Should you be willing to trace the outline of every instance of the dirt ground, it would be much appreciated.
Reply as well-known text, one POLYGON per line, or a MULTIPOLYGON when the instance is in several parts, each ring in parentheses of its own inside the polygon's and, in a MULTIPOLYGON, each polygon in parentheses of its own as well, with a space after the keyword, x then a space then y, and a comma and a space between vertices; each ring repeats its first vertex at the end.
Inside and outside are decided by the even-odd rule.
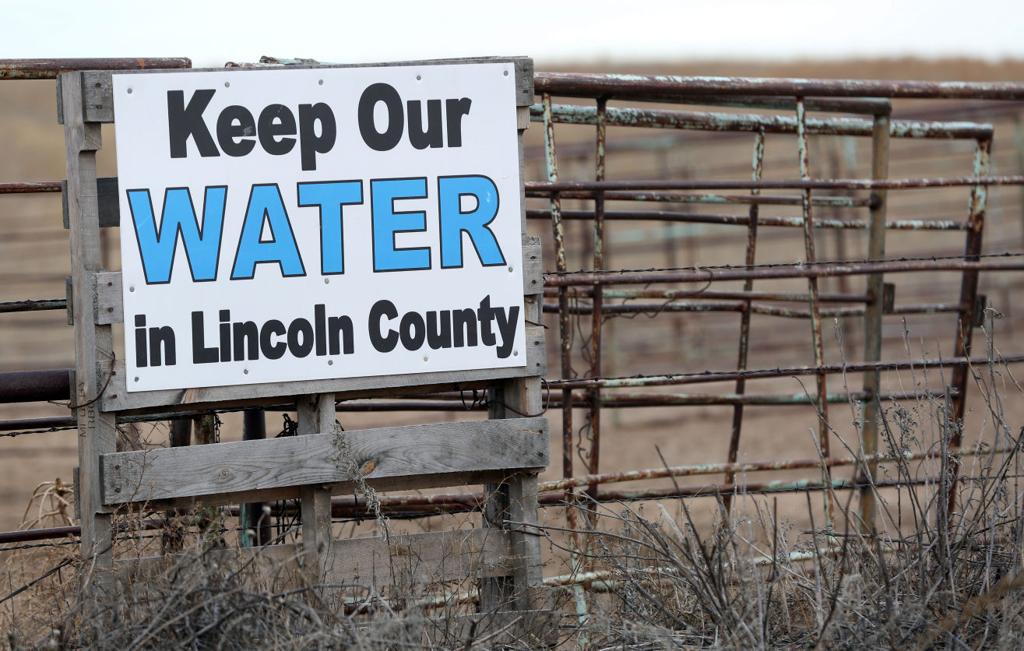
MULTIPOLYGON (((625 375, 735 368, 739 318, 736 313, 640 315, 607 323, 605 375, 625 375)), ((663 464, 725 462, 733 411, 731 406, 605 410, 601 443, 602 471, 657 467, 663 464)), ((4 229, 0 241, 0 300, 64 297, 64 278, 69 272, 67 236, 61 225, 60 195, 0 196, 4 229)), ((3 180, 46 180, 64 177, 62 132, 55 119, 53 82, 0 83, 0 117, 5 125, 0 175, 3 180)), ((611 223, 607 240, 610 267, 638 268, 742 263, 745 230, 710 226, 611 223)), ((722 64, 635 66, 630 71, 789 76, 838 76, 978 80, 1023 78, 1024 63, 887 61, 838 64, 722 64)), ((76 460, 76 432, 66 431, 0 438, 0 531, 20 527, 33 488, 57 477, 69 483, 76 460)), ((697 133, 660 152, 610 154, 608 178, 648 178, 665 173, 703 178, 748 178, 752 137, 709 137, 697 133)), ((73 366, 72 334, 62 311, 0 315, 0 371, 73 366)), ((815 458, 816 416, 811 406, 747 407, 740 460, 815 458)), ((951 355, 954 314, 885 317, 885 357, 891 359, 951 355)), ((812 364, 809 323, 760 315, 753 318, 750 368, 812 364)), ((971 143, 894 142, 891 176, 964 175, 971 173, 971 143)), ((1021 293, 1019 277, 986 275, 981 286, 995 312, 993 347, 1006 355, 1024 349, 1016 331, 1015 298, 1021 293)), ((1024 233, 1019 189, 993 189, 986 228, 986 252, 1020 249, 1024 233)), ((967 189, 909 193, 891 197, 889 218, 962 218, 966 216, 967 189)), ((819 176, 863 176, 869 161, 866 142, 835 144, 822 138, 812 141, 812 162, 819 176)), ((896 276, 896 305, 957 300, 959 275, 951 273, 896 276)), ((891 232, 888 255, 951 255, 963 249, 963 233, 891 232)), ((860 323, 852 319, 824 324, 828 363, 861 359, 860 323)), ((804 258, 799 230, 777 229, 763 234, 757 262, 792 262, 804 258)), ((768 136, 765 178, 793 178, 796 173, 796 142, 789 136, 768 136)), ((1013 120, 998 118, 993 173, 1016 174, 1020 169, 1013 120)), ((862 257, 867 243, 863 233, 850 231, 841 240, 830 231, 817 234, 818 258, 862 257)), ((991 440, 994 432, 989 405, 972 385, 966 441, 991 440)), ((444 414, 339 414, 344 427, 436 421, 444 414)), ((897 391, 942 390, 948 371, 893 375, 886 386, 897 391)), ((834 455, 845 458, 844 445, 855 445, 851 405, 832 405, 834 455)), ((1014 432, 1024 420, 1024 406, 1011 375, 1001 370, 1002 407, 1014 432)), ((747 393, 800 394, 814 391, 812 378, 748 382, 747 393)), ((901 406, 925 424, 919 434, 924 444, 935 440, 935 400, 907 400, 901 406)), ((58 404, 0 405, 0 419, 67 414, 58 404)), ((570 269, 590 266, 583 258, 588 227, 581 222, 569 224, 570 269)), ((560 414, 550 409, 552 464, 542 477, 553 478, 561 474, 560 414)), ((590 153, 560 158, 562 178, 590 178, 590 153)), ((779 496, 779 510, 800 524, 807 520, 807 499, 799 493, 779 496)), ((535 124, 528 133, 529 175, 541 179, 543 163, 536 158, 541 132, 535 124)), ((559 146, 592 142, 592 128, 566 127, 558 130, 559 146)), ((558 377, 557 321, 548 314, 549 378, 558 377)), ((100 153, 101 175, 114 175, 111 132, 105 131, 105 149, 100 153)), ((757 289, 806 292, 804 281, 759 283, 757 289)), ((833 376, 830 391, 859 390, 861 377, 833 376)), ((240 439, 240 417, 227 414, 222 429, 223 440, 240 439)), ((677 387, 677 393, 732 392, 730 384, 677 387)), ((862 280, 824 281, 827 291, 858 291, 862 280)), ((530 227, 546 240, 546 268, 552 268, 549 225, 536 221, 530 227)), ((691 503, 700 518, 711 518, 714 502, 702 498, 691 503)), ((626 143, 638 130, 610 129, 609 143, 626 143)), ((166 425, 158 424, 143 430, 154 444, 166 439, 166 425)), ((771 474, 770 479, 816 478, 815 470, 771 474)), ((589 317, 580 317, 576 347, 588 337, 589 317)), ((762 215, 793 215, 796 206, 763 209, 762 215)), ((900 103, 895 115, 923 110, 921 103, 900 103)), ((268 432, 280 429, 280 414, 268 414, 268 432)), ((671 486, 669 479, 616 487, 671 486)), ((722 477, 712 475, 679 483, 718 483, 722 477)), ((587 364, 576 352, 575 373, 585 375, 587 364)), ((977 353, 983 353, 988 331, 978 331, 977 353)), ((743 206, 706 212, 743 215, 743 206)), ((577 439, 586 413, 575 410, 577 439)), ((567 69, 540 62, 538 70, 567 69)), ((745 479, 765 482, 769 476, 754 474, 745 479)), ((547 518, 558 519, 560 510, 550 508, 547 518)), ((645 131, 642 136, 665 136, 666 132, 645 131)), ((595 64, 586 69, 611 70, 611 66, 595 64)), ((106 234, 113 245, 116 232, 106 234)))

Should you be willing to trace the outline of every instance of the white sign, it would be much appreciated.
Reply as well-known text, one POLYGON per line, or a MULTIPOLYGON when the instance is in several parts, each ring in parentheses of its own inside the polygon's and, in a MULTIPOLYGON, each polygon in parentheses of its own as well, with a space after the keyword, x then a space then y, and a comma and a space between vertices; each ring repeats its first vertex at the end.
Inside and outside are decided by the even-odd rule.
POLYGON ((328 69, 245 70, 113 75, 119 189, 127 388, 136 391, 526 366, 523 305, 522 234, 514 64, 494 63, 328 69))

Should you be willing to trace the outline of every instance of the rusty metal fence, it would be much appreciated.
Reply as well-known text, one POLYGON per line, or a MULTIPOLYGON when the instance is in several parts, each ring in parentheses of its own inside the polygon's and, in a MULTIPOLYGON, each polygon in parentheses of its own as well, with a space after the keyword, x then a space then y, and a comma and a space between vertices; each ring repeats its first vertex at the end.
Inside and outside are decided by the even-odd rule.
MULTIPOLYGON (((972 367, 991 360, 972 351, 974 330, 982 324, 986 303, 978 288, 982 272, 1024 272, 1024 250, 983 252, 989 187, 1024 186, 1024 176, 992 175, 991 163, 994 129, 990 123, 954 120, 963 100, 973 102, 962 112, 976 118, 1020 110, 1024 84, 1008 84, 667 77, 537 73, 531 118, 541 129, 544 145, 525 151, 538 179, 526 182, 529 215, 549 250, 544 309, 557 336, 557 376, 546 380, 547 408, 561 412, 562 477, 540 483, 541 506, 713 496, 729 507, 736 494, 820 491, 828 513, 836 490, 860 492, 858 524, 871 529, 876 519, 876 489, 909 484, 878 477, 878 465, 890 461, 878 448, 880 413, 885 402, 924 398, 946 400, 952 420, 964 421, 972 367), (731 407, 728 440, 727 458, 697 464, 626 470, 601 461, 602 433, 606 410, 710 406, 731 407), (712 371, 679 365, 671 370, 627 375, 609 372, 610 356, 624 332, 612 319, 641 315, 678 320, 684 313, 689 321, 730 314, 738 323, 734 365, 712 371), (817 454, 797 459, 740 460, 746 408, 803 405, 817 416, 817 454), (890 178, 891 143, 906 140, 945 144, 964 142, 973 148, 973 167, 959 175, 890 178), (882 323, 889 316, 925 315, 947 329, 952 355, 929 357, 886 357, 882 323), (692 148, 710 134, 749 146, 744 178, 718 178, 699 163, 673 171, 667 155, 692 148), (806 323, 806 330, 789 335, 806 354, 805 364, 751 365, 754 316, 806 323), (690 266, 678 264, 679 245, 703 235, 677 229, 697 225, 734 229, 741 239, 742 259, 690 266), (860 139, 868 143, 867 174, 840 176, 834 157, 823 164, 814 160, 812 139, 860 139), (887 236, 898 232, 963 234, 961 252, 887 257, 887 236), (959 285, 940 301, 899 303, 895 278, 939 272, 957 272, 959 285), (852 456, 832 450, 830 404, 857 404, 859 447, 852 456), (885 374, 928 367, 951 370, 948 387, 900 392, 885 387, 885 374), (857 322, 862 344, 853 359, 827 361, 824 322, 857 322), (645 229, 647 250, 628 259, 649 262, 626 269, 609 265, 618 245, 610 229, 617 223, 645 229), (935 215, 961 211, 960 217, 906 218, 890 208, 899 192, 942 193, 935 215), (759 247, 773 231, 799 232, 799 262, 758 262, 759 247), (617 491, 607 486, 637 479, 719 476, 717 483, 617 491), (893 118, 894 99, 957 100, 952 107, 911 119, 893 118), (769 137, 795 140, 783 146, 794 164, 788 178, 765 178, 769 137), (815 386, 804 394, 748 392, 748 382, 811 377, 815 386), (609 158, 636 155, 653 156, 656 175, 623 174, 611 180, 609 158), (739 482, 740 473, 797 469, 815 473, 802 481, 739 482), (730 382, 731 392, 677 393, 679 387, 730 382), (818 233, 834 232, 837 257, 822 258, 818 233), (834 391, 833 377, 860 374, 858 390, 834 391), (843 233, 865 232, 864 250, 850 251, 843 233), (765 284, 781 280, 802 281, 804 289, 783 291, 765 284), (559 167, 571 162, 575 170, 589 169, 570 181, 559 167), (641 132, 609 141, 608 129, 641 132), (946 199, 949 190, 958 191, 967 209, 946 199), (555 142, 570 127, 576 137, 560 147, 555 142), (853 468, 851 479, 833 477, 835 468, 853 468), (679 106, 727 108, 731 112, 683 109, 679 106), (864 278, 864 289, 853 288, 849 278, 864 278), (579 129, 590 127, 593 135, 581 142, 579 129), (775 215, 768 211, 799 209, 799 214, 775 215), (584 224, 573 240, 568 225, 584 224), (841 280, 835 291, 824 285, 829 279, 841 280), (648 264, 663 255, 664 264, 648 264)), ((0 373, 0 403, 69 400, 71 380, 67 369, 0 373)), ((338 412, 374 411, 452 412, 488 409, 486 398, 455 392, 394 399, 355 400, 337 403, 338 412)), ((393 517, 411 518, 480 510, 484 494, 380 495, 379 508, 393 517)), ((75 68, 188 67, 186 59, 163 60, 11 61, 0 64, 0 79, 54 78, 58 71, 75 68)), ((14 434, 74 427, 73 416, 0 421, 0 433, 14 434)), ((0 304, 0 312, 66 309, 65 298, 30 298, 0 304)), ((75 526, 46 530, 0 533, 0 543, 77 535, 75 526)), ((356 496, 333 498, 334 518, 364 518, 368 506, 356 496)), ((61 181, 0 183, 0 193, 61 192, 61 181)), ((950 442, 949 457, 969 456, 957 430, 950 442)), ((1024 363, 1024 354, 1002 354, 1000 363, 1024 363)), ((908 459, 933 458, 937 453, 921 452, 908 459)), ((569 507, 570 528, 576 529, 575 509, 569 507)), ((737 176, 737 166, 719 168, 737 176)))

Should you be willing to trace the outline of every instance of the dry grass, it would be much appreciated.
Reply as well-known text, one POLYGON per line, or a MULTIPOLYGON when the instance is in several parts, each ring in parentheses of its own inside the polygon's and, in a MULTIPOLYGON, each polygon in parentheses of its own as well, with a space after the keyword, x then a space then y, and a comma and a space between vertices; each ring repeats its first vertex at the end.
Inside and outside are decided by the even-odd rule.
MULTIPOLYGON (((730 515, 719 500, 716 526, 698 527, 687 501, 589 506, 592 524, 577 532, 586 550, 571 550, 569 531, 550 525, 539 532, 564 559, 575 553, 578 580, 550 581, 552 604, 562 612, 560 638, 565 647, 650 649, 697 646, 739 648, 797 647, 816 648, 1019 648, 1024 642, 1024 606, 1017 597, 1024 584, 1021 553, 1024 531, 1018 482, 1022 434, 1003 419, 999 386, 1016 386, 1008 372, 994 364, 974 371, 975 385, 988 410, 994 438, 967 456, 890 464, 888 479, 919 483, 904 489, 875 488, 882 510, 877 534, 857 526, 855 493, 832 494, 834 525, 820 520, 820 496, 806 494, 810 529, 798 530, 778 516, 773 498, 749 496, 754 516, 730 515), (946 509, 955 459, 960 459, 958 508, 947 518, 946 509)), ((441 648, 530 648, 518 625, 483 634, 456 624, 472 607, 462 595, 474 585, 472 576, 459 585, 409 587, 385 596, 357 583, 307 582, 293 564, 274 564, 223 553, 222 522, 208 522, 204 531, 191 530, 183 553, 142 574, 120 574, 112 584, 79 563, 74 546, 7 552, 4 596, 0 611, 11 648, 354 648, 358 649, 441 648), (83 599, 82 582, 88 583, 97 599, 83 599)), ((947 448, 954 430, 944 401, 929 401, 886 409, 883 447, 892 455, 947 448)), ((150 555, 160 533, 124 530, 118 555, 150 555)), ((141 523, 142 513, 122 521, 141 523)))

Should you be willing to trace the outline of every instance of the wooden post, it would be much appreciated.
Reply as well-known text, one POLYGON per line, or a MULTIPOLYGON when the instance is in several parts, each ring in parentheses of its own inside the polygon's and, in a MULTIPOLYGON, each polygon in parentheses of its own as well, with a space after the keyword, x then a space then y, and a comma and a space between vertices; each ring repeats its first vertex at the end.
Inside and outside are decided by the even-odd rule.
MULTIPOLYGON (((867 276, 867 292, 870 301, 865 308, 864 334, 864 362, 881 361, 884 300, 884 275, 880 273, 867 276)), ((861 453, 868 457, 875 457, 878 449, 878 431, 880 404, 876 396, 880 390, 880 373, 876 370, 864 373, 863 388, 868 397, 863 407, 863 422, 861 430, 861 453)), ((872 191, 868 248, 867 257, 873 261, 885 258, 886 218, 886 191, 872 191)), ((888 178, 890 133, 890 117, 883 114, 874 116, 872 135, 872 179, 884 179, 888 178)), ((877 508, 874 486, 866 486, 860 490, 860 516, 862 529, 867 532, 874 532, 877 508)), ((874 481, 878 461, 869 461, 864 471, 865 479, 874 481)))
MULTIPOLYGON (((331 541, 331 495, 329 487, 313 485, 307 485, 300 489, 303 548, 309 579, 315 583, 320 581, 323 575, 329 553, 331 541)), ((334 394, 320 394, 301 398, 297 401, 298 435, 334 432, 335 419, 335 403, 334 394)))
MULTIPOLYGON (((516 473, 501 484, 489 484, 484 487, 487 497, 482 526, 507 529, 510 533, 513 561, 513 571, 510 583, 507 577, 483 578, 480 583, 479 609, 483 612, 498 610, 533 610, 547 608, 539 591, 543 583, 540 542, 536 528, 539 522, 536 473, 516 473)), ((489 390, 489 418, 494 419, 534 416, 542 412, 541 377, 534 376, 503 381, 489 390)), ((541 323, 542 287, 527 287, 524 299, 524 319, 526 323, 541 323)), ((519 125, 520 175, 523 171, 522 135, 529 123, 528 108, 521 105, 519 125)), ((520 185, 522 231, 525 239, 527 233, 525 187, 520 185)))
MULTIPOLYGON (((60 94, 68 144, 68 192, 74 271, 79 419, 81 426, 83 553, 102 567, 112 566, 110 514, 116 505, 151 503, 154 508, 173 508, 181 504, 231 505, 247 499, 301 498, 302 544, 298 557, 288 545, 273 547, 289 558, 298 558, 312 583, 321 583, 327 570, 360 579, 376 577, 378 560, 390 550, 387 538, 365 541, 332 541, 330 490, 353 480, 353 470, 333 457, 340 443, 353 443, 380 462, 367 468, 362 478, 385 489, 411 489, 489 480, 492 497, 488 524, 497 530, 473 532, 476 551, 463 553, 460 562, 469 563, 472 554, 482 559, 450 570, 463 578, 467 571, 499 579, 484 579, 481 592, 484 609, 536 610, 541 603, 536 590, 541 587, 540 540, 537 534, 537 471, 548 464, 547 422, 542 418, 521 418, 541 413, 541 382, 546 362, 541 316, 542 281, 539 244, 531 240, 521 270, 510 263, 508 272, 524 274, 526 347, 512 352, 523 361, 523 366, 378 376, 129 392, 133 378, 125 377, 125 361, 113 359, 110 326, 124 322, 120 273, 101 271, 95 151, 99 146, 99 122, 114 122, 111 73, 105 72, 65 74, 60 94), (115 417, 120 411, 170 413, 289 402, 297 401, 298 434, 309 437, 223 443, 204 450, 192 447, 115 452, 115 417), (492 417, 505 422, 455 423, 345 433, 344 442, 335 433, 335 396, 381 395, 414 387, 484 386, 491 387, 492 417), (289 472, 276 474, 286 464, 289 472)), ((532 98, 532 62, 515 58, 517 116, 522 174, 522 132, 528 125, 532 98)), ((450 536, 432 532, 413 541, 425 560, 442 564, 450 536)), ((199 421, 195 439, 213 443, 211 421, 199 421)), ((108 203, 107 226, 120 223, 116 200, 108 203)), ((522 229, 525 235, 525 191, 520 185, 522 229)), ((527 623, 552 622, 532 615, 527 623)))
MULTIPOLYGON (((114 414, 100 410, 100 396, 108 385, 114 365, 114 355, 111 325, 97 325, 96 274, 102 270, 103 254, 100 233, 96 178, 96 152, 101 146, 101 124, 85 121, 82 72, 62 73, 59 78, 59 111, 64 125, 66 152, 67 201, 70 227, 70 243, 75 341, 76 383, 73 400, 77 413, 79 440, 79 496, 81 511, 81 553, 84 561, 100 573, 110 570, 113 562, 111 513, 103 508, 100 473, 100 455, 116 451, 117 430, 114 414)), ((86 584, 101 589, 108 582, 91 580, 92 574, 86 573, 86 584)))

